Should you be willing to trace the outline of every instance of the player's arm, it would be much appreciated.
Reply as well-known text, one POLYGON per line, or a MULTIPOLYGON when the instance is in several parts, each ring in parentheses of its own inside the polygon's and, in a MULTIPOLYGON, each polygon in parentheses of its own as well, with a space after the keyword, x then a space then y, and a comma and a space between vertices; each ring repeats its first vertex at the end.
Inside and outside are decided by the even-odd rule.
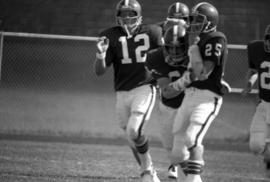
POLYGON ((245 85, 242 91, 242 95, 244 95, 244 96, 250 92, 251 92, 252 88, 256 81, 258 77, 258 73, 256 67, 256 63, 255 65, 257 59, 256 58, 256 52, 254 55, 254 50, 252 45, 254 44, 250 43, 249 43, 247 47, 248 61, 248 70, 246 74, 245 83, 245 85))
POLYGON ((201 55, 199 47, 197 44, 194 44, 189 47, 188 54, 190 59, 191 67, 195 76, 198 80, 204 80, 208 78, 208 77, 212 72, 215 66, 215 62, 208 60, 207 59, 203 61, 202 55, 201 55))
POLYGON ((246 75, 245 85, 242 91, 242 94, 245 95, 250 92, 251 92, 252 89, 258 77, 258 73, 257 70, 250 68, 249 68, 246 75))
POLYGON ((100 37, 97 42, 96 44, 97 48, 96 56, 95 60, 94 65, 95 74, 98 76, 102 75, 107 71, 106 60, 106 55, 109 45, 109 39, 105 37, 100 37))
POLYGON ((168 99, 173 98, 180 94, 182 91, 177 90, 172 88, 173 87, 169 87, 170 82, 171 84, 170 78, 166 77, 161 77, 157 79, 157 83, 159 86, 161 90, 162 95, 166 98, 168 99))
POLYGON ((185 71, 183 75, 178 79, 173 82, 172 82, 167 86, 168 88, 166 89, 170 90, 172 89, 178 92, 181 92, 190 84, 196 79, 194 74, 192 70, 188 70, 186 71, 185 71))

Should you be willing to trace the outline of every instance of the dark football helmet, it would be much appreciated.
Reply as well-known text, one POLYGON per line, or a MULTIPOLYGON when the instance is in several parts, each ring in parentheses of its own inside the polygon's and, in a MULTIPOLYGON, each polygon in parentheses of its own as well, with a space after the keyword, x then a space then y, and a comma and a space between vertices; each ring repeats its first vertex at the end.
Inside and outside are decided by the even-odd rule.
POLYGON ((212 4, 205 2, 201 2, 194 6, 191 11, 190 22, 191 20, 190 27, 190 31, 192 32, 205 33, 209 32, 214 31, 216 30, 219 19, 219 14, 217 10, 212 4))
POLYGON ((187 53, 188 49, 188 40, 186 30, 186 26, 182 24, 177 24, 179 25, 175 25, 167 29, 164 35, 164 52, 166 61, 169 65, 174 66, 178 66, 185 63, 188 59, 187 53))
POLYGON ((116 20, 117 24, 124 28, 128 35, 130 35, 134 34, 138 27, 142 22, 142 12, 141 5, 135 0, 122 0, 117 4, 116 9, 116 20))
POLYGON ((167 14, 167 21, 175 21, 179 19, 184 19, 182 20, 188 21, 189 15, 189 9, 187 5, 183 3, 177 2, 169 6, 167 14))
POLYGON ((270 24, 266 27, 264 37, 264 48, 266 52, 270 53, 270 24))
MULTIPOLYGON (((164 24, 164 30, 168 29, 168 28, 173 26, 179 24, 179 21, 184 20, 188 27, 189 17, 189 9, 187 5, 183 3, 177 2, 169 6, 167 14, 167 16, 166 20, 164 24)), ((182 23, 181 21, 180 23, 182 23)))

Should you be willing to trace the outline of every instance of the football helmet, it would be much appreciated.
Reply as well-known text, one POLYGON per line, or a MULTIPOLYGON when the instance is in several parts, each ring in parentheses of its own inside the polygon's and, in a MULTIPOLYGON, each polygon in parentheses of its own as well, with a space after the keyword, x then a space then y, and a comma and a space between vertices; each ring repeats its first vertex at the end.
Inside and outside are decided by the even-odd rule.
POLYGON ((129 36, 134 34, 136 31, 138 27, 142 22, 142 12, 141 5, 135 0, 122 0, 117 4, 116 9, 116 21, 119 26, 123 27, 123 28, 129 36))
POLYGON ((270 24, 266 27, 264 37, 264 48, 266 52, 270 53, 270 24))
POLYGON ((189 13, 189 9, 187 5, 183 3, 177 2, 169 6, 167 14, 167 16, 166 20, 164 24, 164 30, 168 29, 168 28, 178 24, 180 22, 178 21, 184 20, 188 27, 189 13))
POLYGON ((178 19, 182 19, 186 21, 188 21, 189 15, 189 9, 187 5, 183 3, 177 2, 169 6, 167 14, 167 21, 177 21, 178 19))
POLYGON ((178 66, 185 63, 188 57, 187 55, 188 47, 188 40, 186 30, 186 26, 181 24, 177 24, 179 25, 175 25, 167 29, 164 35, 164 48, 165 60, 169 65, 174 66, 178 66))
POLYGON ((212 4, 205 2, 201 2, 194 6, 191 11, 190 22, 191 20, 190 26, 190 30, 191 32, 204 33, 211 32, 216 30, 219 19, 219 14, 217 10, 212 4))

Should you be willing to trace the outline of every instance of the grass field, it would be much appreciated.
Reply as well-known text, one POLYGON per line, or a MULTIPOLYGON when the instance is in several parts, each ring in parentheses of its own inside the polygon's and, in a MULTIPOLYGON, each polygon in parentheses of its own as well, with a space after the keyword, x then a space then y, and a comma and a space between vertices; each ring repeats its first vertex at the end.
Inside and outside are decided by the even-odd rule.
MULTIPOLYGON (((114 112, 115 95, 112 90, 100 89, 100 93, 96 85, 94 89, 84 90, 52 89, 0 88, 0 98, 1 102, 0 107, 0 133, 30 134, 41 135, 61 135, 71 135, 89 137, 89 136, 102 137, 123 137, 122 132, 118 127, 114 112)), ((255 98, 251 97, 246 99, 240 98, 240 95, 232 95, 224 98, 224 103, 217 119, 215 120, 206 136, 207 139, 215 139, 239 141, 247 141, 248 135, 249 124, 255 108, 255 98)), ((159 136, 158 125, 158 115, 155 107, 147 129, 150 137, 156 140, 159 136)))
MULTIPOLYGON (((73 182, 135 182, 139 181, 139 169, 128 147, 120 144, 117 140, 88 140, 88 143, 45 142, 6 140, 0 140, 0 146, 1 150, 0 155, 0 181, 7 182, 12 182, 16 181, 21 182, 40 182, 53 181, 62 182, 66 181, 73 182)), ((206 164, 205 171, 202 176, 204 182, 265 182, 270 180, 265 177, 266 176, 261 162, 261 158, 255 156, 247 152, 240 152, 233 150, 218 150, 209 146, 210 149, 206 150, 205 157, 206 164)), ((173 182, 166 177, 166 171, 168 164, 164 150, 158 146, 152 146, 151 151, 154 163, 162 182, 173 182)))
MULTIPOLYGON (((57 90, 30 89, 20 88, 1 88, 0 93, 1 106, 0 115, 0 181, 8 182, 21 181, 33 182, 52 181, 61 181, 124 182, 134 182, 139 180, 139 169, 134 160, 131 153, 124 140, 122 131, 117 127, 114 115, 114 93, 107 91, 95 92, 91 91, 57 90)), ((203 180, 209 182, 251 182, 270 181, 265 176, 262 159, 251 154, 248 149, 247 145, 249 121, 254 111, 256 99, 252 97, 241 101, 238 95, 233 95, 225 99, 223 110, 210 129, 205 142, 206 150, 205 154, 206 166, 203 180)), ((155 165, 163 182, 170 182, 165 175, 168 165, 165 152, 161 147, 158 138, 158 126, 155 121, 159 118, 155 110, 147 129, 150 137, 151 150, 155 165)))

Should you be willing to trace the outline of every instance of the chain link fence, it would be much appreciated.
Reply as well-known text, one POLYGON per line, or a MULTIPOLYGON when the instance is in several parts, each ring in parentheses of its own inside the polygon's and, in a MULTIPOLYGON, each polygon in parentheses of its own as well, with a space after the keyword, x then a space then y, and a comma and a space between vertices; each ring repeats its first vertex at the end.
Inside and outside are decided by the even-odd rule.
MULTIPOLYGON (((95 57, 96 50, 94 41, 88 40, 75 40, 30 37, 14 36, 5 36, 3 42, 1 76, 1 85, 2 89, 7 88, 11 89, 26 88, 29 90, 38 90, 44 92, 62 91, 67 92, 87 92, 88 96, 93 95, 97 101, 101 107, 97 110, 104 110, 98 115, 94 115, 98 112, 93 111, 92 116, 95 118, 91 120, 112 120, 114 111, 113 104, 107 99, 113 97, 113 77, 112 68, 108 73, 98 79, 93 70, 93 64, 95 57)), ((253 114, 256 103, 256 95, 251 95, 247 97, 241 97, 240 93, 235 92, 224 97, 224 104, 218 117, 215 125, 223 131, 222 136, 228 136, 225 138, 246 138, 248 131, 249 123, 253 114)), ((243 88, 244 80, 247 69, 246 49, 235 49, 229 48, 229 55, 225 72, 225 80, 234 88, 243 88)), ((209 137, 217 138, 222 134, 217 131, 210 132, 209 137)), ((92 102, 89 111, 98 105, 92 102)), ((58 130, 65 130, 59 126, 58 130)), ((82 125, 83 128, 88 121, 84 121, 85 125, 82 125)))

